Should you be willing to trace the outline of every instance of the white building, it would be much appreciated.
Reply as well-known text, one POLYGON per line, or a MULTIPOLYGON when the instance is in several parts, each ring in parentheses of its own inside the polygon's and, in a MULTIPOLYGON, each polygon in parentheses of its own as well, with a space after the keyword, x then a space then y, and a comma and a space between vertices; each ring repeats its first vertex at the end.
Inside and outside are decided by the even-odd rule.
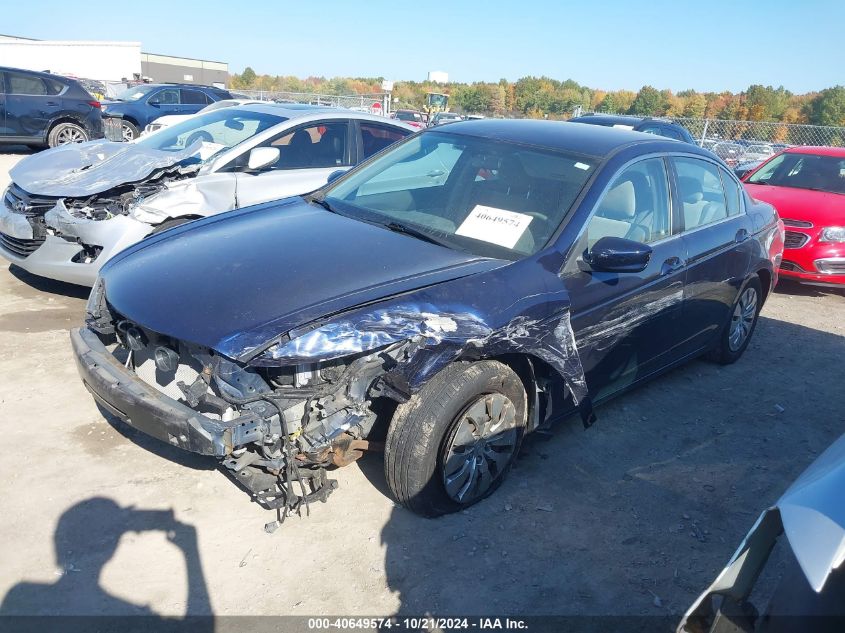
POLYGON ((178 82, 213 85, 223 88, 228 84, 228 63, 141 52, 141 42, 125 41, 106 41, 40 40, 0 34, 0 66, 12 67, 108 82, 118 82, 142 78, 148 78, 155 82, 178 82))
POLYGON ((432 82, 445 84, 449 81, 448 77, 448 73, 443 71, 429 71, 427 77, 428 81, 432 82))
POLYGON ((141 43, 121 41, 45 41, 9 36, 0 36, 0 66, 5 66, 108 81, 119 81, 123 79, 132 79, 134 74, 141 75, 141 43))

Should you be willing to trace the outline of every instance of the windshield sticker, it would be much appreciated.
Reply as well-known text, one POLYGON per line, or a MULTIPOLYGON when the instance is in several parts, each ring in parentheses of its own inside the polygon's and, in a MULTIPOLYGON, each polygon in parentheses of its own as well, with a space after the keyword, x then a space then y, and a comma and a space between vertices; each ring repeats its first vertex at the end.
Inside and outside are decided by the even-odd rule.
POLYGON ((533 218, 528 215, 487 206, 481 205, 476 205, 458 229, 456 234, 509 248, 513 248, 526 230, 533 218))
POLYGON ((581 162, 576 162, 573 166, 581 170, 587 170, 591 167, 589 165, 581 162))
POLYGON ((633 130, 634 126, 630 125, 620 124, 615 124, 611 127, 620 129, 633 130))

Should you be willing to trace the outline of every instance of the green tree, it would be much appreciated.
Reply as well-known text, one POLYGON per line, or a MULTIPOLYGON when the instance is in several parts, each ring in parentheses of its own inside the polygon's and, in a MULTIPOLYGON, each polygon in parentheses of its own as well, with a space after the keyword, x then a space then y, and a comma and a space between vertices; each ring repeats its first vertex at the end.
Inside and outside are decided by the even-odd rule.
POLYGON ((809 103, 809 119, 810 123, 818 125, 837 126, 845 126, 845 86, 838 85, 834 87, 823 90, 809 103))
POLYGON ((628 111, 629 114, 645 116, 654 116, 662 114, 664 110, 664 101, 663 97, 659 91, 653 87, 648 85, 642 87, 636 96, 628 111))
POLYGON ((247 66, 244 70, 240 77, 241 82, 243 83, 244 87, 248 87, 253 85, 255 83, 257 76, 255 72, 251 67, 247 66))

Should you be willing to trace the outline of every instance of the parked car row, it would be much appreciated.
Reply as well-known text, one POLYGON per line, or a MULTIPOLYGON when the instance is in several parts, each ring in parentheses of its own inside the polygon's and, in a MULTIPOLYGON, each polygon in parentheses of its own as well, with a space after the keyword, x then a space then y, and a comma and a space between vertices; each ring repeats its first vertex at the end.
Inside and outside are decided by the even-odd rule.
POLYGON ((351 111, 294 104, 282 105, 254 103, 215 109, 181 119, 131 143, 98 142, 62 147, 23 158, 11 171, 12 182, 4 196, 4 205, 0 210, 0 254, 26 271, 71 283, 92 286, 102 265, 118 252, 147 236, 201 217, 317 189, 325 183, 331 173, 348 169, 411 133, 413 129, 397 121, 351 111))

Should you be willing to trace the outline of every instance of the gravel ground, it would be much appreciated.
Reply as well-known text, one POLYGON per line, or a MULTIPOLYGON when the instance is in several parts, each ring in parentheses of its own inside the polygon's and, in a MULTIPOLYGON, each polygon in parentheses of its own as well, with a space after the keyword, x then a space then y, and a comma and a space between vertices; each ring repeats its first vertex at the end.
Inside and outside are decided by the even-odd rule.
MULTIPOLYGON (((86 290, 36 278, 4 263, 0 268, 0 406, 7 456, 0 464, 4 520, 0 521, 0 594, 3 613, 293 614, 486 614, 679 615, 719 571, 756 518, 817 455, 845 430, 841 365, 845 349, 845 293, 784 284, 766 303, 756 334, 743 360, 726 368, 698 360, 597 409, 598 423, 586 432, 575 418, 546 436, 529 439, 510 478, 493 497, 463 513, 434 520, 421 519, 396 506, 388 495, 378 454, 333 474, 341 484, 326 504, 313 507, 309 518, 291 518, 272 536, 261 529, 273 517, 253 503, 213 463, 147 439, 99 410, 77 377, 67 331, 82 320, 86 290)), ((0 156, 0 187, 10 165, 22 155, 0 156)))

